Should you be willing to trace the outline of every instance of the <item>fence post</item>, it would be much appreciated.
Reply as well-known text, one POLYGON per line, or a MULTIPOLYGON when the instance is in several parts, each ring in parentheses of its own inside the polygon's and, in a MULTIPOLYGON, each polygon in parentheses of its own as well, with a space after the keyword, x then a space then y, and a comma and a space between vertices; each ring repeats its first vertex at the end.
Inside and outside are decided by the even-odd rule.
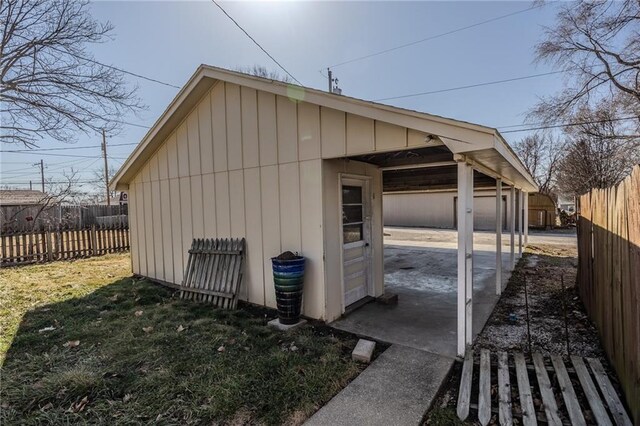
POLYGON ((60 225, 59 223, 56 228, 56 259, 60 259, 61 258, 61 254, 63 250, 64 245, 63 247, 62 235, 60 225))
POLYGON ((97 250, 96 227, 95 223, 91 225, 91 251, 93 256, 94 256, 98 255, 97 250))
POLYGON ((46 240, 46 244, 47 260, 51 262, 54 258, 53 253, 52 235, 53 236, 50 225, 48 231, 43 235, 46 235, 45 242, 46 240))

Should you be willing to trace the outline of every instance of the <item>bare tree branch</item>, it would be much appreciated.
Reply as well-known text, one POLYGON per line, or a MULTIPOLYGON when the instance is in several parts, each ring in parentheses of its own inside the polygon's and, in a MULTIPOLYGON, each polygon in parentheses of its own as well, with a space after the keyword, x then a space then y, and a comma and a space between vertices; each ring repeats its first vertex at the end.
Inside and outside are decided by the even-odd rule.
POLYGON ((293 80, 287 75, 283 75, 276 71, 269 71, 266 66, 256 64, 251 67, 237 67, 235 71, 241 72, 259 77, 265 78, 273 80, 280 81, 286 83, 293 83, 293 80))
POLYGON ((565 151, 558 165, 557 185, 562 193, 569 195, 578 195, 584 193, 593 188, 606 188, 617 184, 627 176, 635 165, 640 163, 640 137, 638 137, 636 127, 614 119, 618 112, 615 103, 603 102, 592 108, 584 107, 576 113, 573 119, 584 124, 566 129, 567 142, 565 151))
POLYGON ((636 0, 626 0, 614 2, 599 0, 565 4, 559 12, 555 26, 545 30, 545 40, 538 44, 536 51, 538 61, 550 63, 556 67, 566 71, 567 77, 564 90, 554 96, 543 98, 531 112, 530 116, 548 123, 563 120, 595 102, 618 100, 630 108, 625 112, 639 115, 640 93, 640 2, 636 0))
POLYGON ((122 73, 116 69, 96 63, 86 49, 86 45, 108 41, 113 28, 110 23, 100 23, 92 19, 88 12, 88 2, 84 0, 0 0, 0 29, 2 33, 0 41, 0 101, 3 106, 0 112, 0 142, 21 144, 34 147, 45 136, 64 141, 73 140, 75 131, 91 133, 105 129, 112 133, 120 130, 117 123, 123 114, 138 111, 143 107, 136 95, 136 88, 128 88, 122 73))
POLYGON ((539 192, 550 195, 555 195, 556 187, 556 178, 558 166, 563 150, 563 144, 559 139, 555 138, 550 134, 540 133, 536 133, 527 136, 515 144, 514 148, 517 153, 532 176, 539 188, 539 192))

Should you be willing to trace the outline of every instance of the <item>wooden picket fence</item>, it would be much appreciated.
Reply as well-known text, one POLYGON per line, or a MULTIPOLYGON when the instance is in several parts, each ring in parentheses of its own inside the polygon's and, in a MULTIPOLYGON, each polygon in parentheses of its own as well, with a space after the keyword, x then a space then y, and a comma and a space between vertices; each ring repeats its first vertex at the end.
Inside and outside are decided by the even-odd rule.
POLYGON ((116 224, 114 225, 97 225, 76 229, 68 229, 60 228, 53 230, 25 232, 3 232, 0 236, 0 267, 5 267, 36 263, 41 263, 59 260, 67 260, 120 252, 128 251, 130 247, 128 226, 116 224))
POLYGON ((579 198, 578 237, 579 266, 577 283, 580 296, 590 317, 598 328, 602 343, 609 359, 617 373, 633 418, 636 424, 640 423, 640 166, 636 166, 630 175, 618 185, 607 189, 595 189, 579 198))

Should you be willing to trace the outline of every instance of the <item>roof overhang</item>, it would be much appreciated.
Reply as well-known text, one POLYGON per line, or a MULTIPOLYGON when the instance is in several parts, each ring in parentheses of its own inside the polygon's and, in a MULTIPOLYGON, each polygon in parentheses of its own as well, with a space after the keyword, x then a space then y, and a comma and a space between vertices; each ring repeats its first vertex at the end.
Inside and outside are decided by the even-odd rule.
POLYGON ((111 181, 111 188, 118 190, 125 190, 138 171, 157 150, 164 141, 210 89, 219 81, 231 83, 322 106, 423 132, 438 137, 453 154, 464 154, 467 160, 482 164, 498 173, 503 173, 519 187, 529 191, 538 190, 532 178, 520 161, 496 129, 466 122, 349 97, 236 72, 202 64, 191 77, 133 151, 111 181))

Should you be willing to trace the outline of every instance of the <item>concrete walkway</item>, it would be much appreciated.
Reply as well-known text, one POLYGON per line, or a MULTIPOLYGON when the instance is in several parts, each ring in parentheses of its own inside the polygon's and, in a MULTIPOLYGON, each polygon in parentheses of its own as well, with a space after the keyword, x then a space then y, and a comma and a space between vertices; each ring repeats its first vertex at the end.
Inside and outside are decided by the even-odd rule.
POLYGON ((427 411, 453 364, 455 359, 399 345, 392 345, 355 379, 307 421, 305 425, 330 425, 334 426, 345 425, 418 425, 427 411))

